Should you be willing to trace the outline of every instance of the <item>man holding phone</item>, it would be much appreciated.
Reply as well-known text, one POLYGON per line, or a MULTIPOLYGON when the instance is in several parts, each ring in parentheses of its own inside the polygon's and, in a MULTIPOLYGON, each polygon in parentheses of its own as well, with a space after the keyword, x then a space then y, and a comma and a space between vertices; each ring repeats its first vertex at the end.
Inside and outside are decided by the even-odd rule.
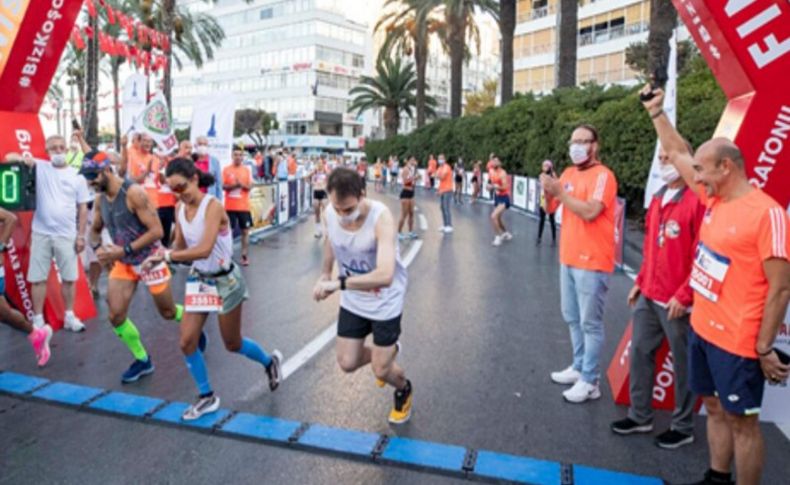
POLYGON ((670 161, 706 207, 690 277, 690 285, 695 292, 689 341, 689 380, 692 391, 702 396, 708 414, 707 425, 710 465, 701 484, 733 484, 730 470, 734 458, 738 484, 760 484, 763 463, 764 447, 759 422, 765 379, 775 383, 787 378, 790 366, 782 363, 773 345, 790 300, 790 250, 787 212, 774 199, 749 183, 740 149, 729 139, 715 138, 703 144, 692 157, 684 141, 663 113, 663 91, 645 86, 642 99, 670 161))

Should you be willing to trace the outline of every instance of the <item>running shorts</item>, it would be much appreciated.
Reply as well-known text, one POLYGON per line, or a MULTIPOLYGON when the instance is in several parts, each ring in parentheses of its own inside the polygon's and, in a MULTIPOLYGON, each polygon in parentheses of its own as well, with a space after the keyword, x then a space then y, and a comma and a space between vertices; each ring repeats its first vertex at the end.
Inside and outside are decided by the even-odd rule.
POLYGON ((414 197, 414 190, 407 189, 403 189, 400 195, 400 199, 413 199, 414 197))
POLYGON ((143 281, 152 295, 159 295, 166 291, 169 287, 169 282, 171 278, 171 274, 168 265, 163 262, 153 268, 148 272, 142 271, 141 265, 132 265, 124 263, 116 260, 109 274, 109 279, 113 279, 136 282, 143 281))
POLYGON ((509 209, 511 205, 510 199, 510 195, 495 195, 494 200, 494 206, 505 205, 506 209, 509 209))
POLYGON ((758 359, 747 358, 729 353, 699 336, 692 330, 690 334, 688 347, 689 357, 689 386, 695 394, 703 396, 717 396, 726 411, 736 415, 750 415, 759 414, 763 397, 765 378, 758 359))
POLYGON ((372 332, 374 345, 381 347, 388 347, 393 345, 398 341, 401 330, 400 325, 402 314, 392 319, 383 321, 372 320, 355 314, 345 309, 341 305, 338 320, 338 336, 353 339, 364 339, 372 332))
POLYGON ((233 228, 238 224, 239 229, 242 230, 248 229, 252 227, 252 219, 250 211, 227 211, 230 227, 233 228))
POLYGON ((313 198, 316 200, 323 200, 327 198, 327 195, 325 190, 314 190, 313 193, 313 198))

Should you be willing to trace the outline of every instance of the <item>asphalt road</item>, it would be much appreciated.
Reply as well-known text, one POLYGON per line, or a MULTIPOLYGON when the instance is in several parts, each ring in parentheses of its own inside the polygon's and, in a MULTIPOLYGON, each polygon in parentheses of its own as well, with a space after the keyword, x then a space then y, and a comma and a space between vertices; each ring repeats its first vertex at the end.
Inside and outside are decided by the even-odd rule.
MULTIPOLYGON (((206 326, 210 341, 206 357, 210 378, 225 407, 258 414, 407 437, 659 477, 675 483, 697 479, 708 466, 703 417, 696 418, 697 443, 673 452, 656 449, 650 436, 621 437, 612 435, 608 423, 625 415, 625 409, 615 405, 605 378, 601 400, 576 406, 562 401, 562 387, 550 383, 549 372, 567 367, 571 357, 568 330, 560 315, 557 250, 548 243, 535 247, 536 221, 512 211, 505 216, 516 239, 497 248, 491 246, 490 205, 454 207, 454 234, 444 236, 437 231, 442 217, 434 194, 418 194, 417 203, 428 225, 409 271, 409 289, 404 312, 401 361, 414 385, 414 415, 408 424, 393 428, 385 421, 392 403, 392 392, 377 388, 368 368, 346 376, 337 367, 331 342, 293 372, 275 394, 267 391, 261 367, 224 350, 216 324, 206 326)), ((300 483, 452 483, 458 480, 426 473, 374 465, 84 413, 40 403, 0 396, 0 483, 300 483)), ((53 357, 46 368, 38 370, 24 337, 5 326, 0 327, 0 370, 175 400, 192 401, 196 391, 179 352, 177 325, 160 320, 144 290, 137 292, 130 312, 156 365, 156 372, 138 383, 122 387, 120 376, 132 359, 106 322, 106 304, 84 334, 58 333, 53 339, 53 357)), ((271 235, 251 249, 251 265, 244 270, 252 297, 244 306, 244 333, 269 349, 280 348, 287 361, 337 320, 338 297, 318 304, 310 296, 319 271, 321 245, 313 236, 312 219, 291 228, 271 235)), ((622 273, 613 275, 607 300, 605 367, 613 354, 630 314, 624 300, 632 281, 622 273)), ((764 484, 786 481, 790 442, 774 425, 765 425, 766 459, 764 484)), ((373 194, 388 204, 398 218, 399 208, 393 194, 373 194)), ((658 413, 656 434, 668 426, 669 414, 658 413)), ((184 270, 176 275, 176 298, 183 296, 184 270)), ((401 248, 404 255, 416 250, 411 243, 401 248)))

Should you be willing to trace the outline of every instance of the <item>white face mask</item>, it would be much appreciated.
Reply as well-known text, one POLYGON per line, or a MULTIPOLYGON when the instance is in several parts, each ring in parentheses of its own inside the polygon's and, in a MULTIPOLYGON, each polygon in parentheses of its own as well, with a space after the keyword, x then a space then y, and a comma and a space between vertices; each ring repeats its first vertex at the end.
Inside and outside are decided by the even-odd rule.
POLYGON ((346 225, 350 225, 357 221, 360 215, 360 210, 358 205, 351 214, 347 215, 342 215, 339 217, 341 224, 346 225))
POLYGON ((61 167, 65 166, 67 162, 67 158, 65 153, 60 153, 62 154, 50 154, 50 161, 52 162, 53 166, 60 167, 61 167))
POLYGON ((667 164, 660 167, 660 177, 664 182, 669 184, 675 182, 680 176, 680 175, 676 168, 671 164, 667 164))
POLYGON ((439 164, 444 164, 445 162, 445 160, 440 158, 438 161, 439 164))
POLYGON ((589 149, 587 145, 575 143, 570 145, 569 154, 571 159, 574 164, 579 165, 584 163, 588 161, 590 157, 589 153, 589 149))
POLYGON ((208 146, 203 145, 199 145, 196 149, 196 153, 201 156, 206 156, 209 152, 208 146))

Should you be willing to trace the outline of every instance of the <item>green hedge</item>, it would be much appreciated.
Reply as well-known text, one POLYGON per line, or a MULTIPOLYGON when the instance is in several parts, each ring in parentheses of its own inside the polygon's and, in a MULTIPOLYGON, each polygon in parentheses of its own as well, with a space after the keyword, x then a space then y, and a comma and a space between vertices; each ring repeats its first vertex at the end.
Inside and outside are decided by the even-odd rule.
MULTIPOLYGON (((656 139, 650 120, 638 100, 636 88, 613 86, 606 89, 593 83, 576 88, 558 89, 548 95, 537 97, 531 94, 521 95, 503 107, 491 109, 478 116, 468 116, 453 120, 438 120, 408 135, 400 135, 388 140, 369 141, 364 148, 370 160, 395 154, 402 158, 415 155, 424 167, 430 153, 445 153, 451 161, 460 156, 467 162, 478 159, 486 161, 489 153, 494 152, 500 157, 509 173, 533 176, 537 174, 544 159, 552 159, 561 170, 569 164, 567 143, 574 126, 585 121, 599 128, 601 140, 601 158, 617 175, 621 195, 628 200, 629 212, 633 215, 641 213, 644 185, 648 174, 656 139)), ((681 133, 696 147, 713 134, 726 100, 702 58, 691 59, 678 84, 678 122, 681 133)))

